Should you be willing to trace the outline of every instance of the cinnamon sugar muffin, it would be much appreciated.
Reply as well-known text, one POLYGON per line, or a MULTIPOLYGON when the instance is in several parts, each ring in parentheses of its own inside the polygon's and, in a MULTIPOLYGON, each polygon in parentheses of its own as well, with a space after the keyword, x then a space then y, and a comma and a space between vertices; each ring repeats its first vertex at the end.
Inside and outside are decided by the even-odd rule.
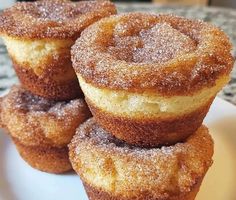
POLYGON ((91 115, 87 106, 83 99, 77 99, 64 102, 57 102, 34 95, 19 86, 14 86, 6 96, 2 98, 0 105, 1 109, 0 115, 0 119, 2 127, 7 129, 23 159, 33 167, 43 171, 54 173, 61 173, 70 170, 71 166, 68 157, 68 150, 67 146, 75 132, 75 128, 91 116, 91 115))
POLYGON ((69 145, 69 155, 73 168, 81 177, 90 200, 169 200, 193 200, 198 192, 201 182, 212 163, 213 147, 213 142, 206 127, 202 126, 192 135, 188 139, 182 143, 178 143, 172 146, 164 146, 160 148, 141 148, 130 145, 117 139, 98 125, 93 118, 87 121, 78 128, 76 134, 69 145))
POLYGON ((148 147, 174 144, 185 139, 199 128, 211 104, 217 93, 229 80, 229 74, 233 65, 233 59, 231 53, 231 45, 227 36, 220 30, 214 26, 200 21, 187 19, 171 15, 156 15, 140 13, 128 13, 103 19, 86 29, 72 48, 72 62, 88 104, 97 122, 106 130, 118 138, 131 144, 148 147))
POLYGON ((68 1, 52 0, 54 1, 42 1, 17 3, 12 7, 3 11, 0 15, 0 35, 4 40, 13 63, 14 67, 23 87, 35 94, 53 100, 68 100, 79 97, 82 93, 79 87, 78 81, 71 64, 70 48, 83 30, 89 25, 102 18, 116 13, 115 5, 108 1, 82 1, 77 3, 68 1))

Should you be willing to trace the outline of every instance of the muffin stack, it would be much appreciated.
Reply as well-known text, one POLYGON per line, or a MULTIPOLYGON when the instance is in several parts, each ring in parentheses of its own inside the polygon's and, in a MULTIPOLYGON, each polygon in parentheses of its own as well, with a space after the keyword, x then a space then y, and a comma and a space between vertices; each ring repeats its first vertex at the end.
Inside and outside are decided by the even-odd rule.
POLYGON ((67 1, 54 0, 29 3, 19 3, 0 14, 0 32, 5 42, 22 85, 13 87, 7 96, 2 98, 0 105, 0 124, 8 130, 20 154, 31 166, 43 171, 61 173, 70 170, 72 166, 82 179, 90 200, 193 200, 208 169, 212 164, 213 142, 206 127, 201 124, 218 91, 228 82, 233 63, 230 43, 226 35, 216 27, 203 22, 170 15, 156 15, 140 13, 133 13, 111 16, 117 12, 113 4, 106 1, 95 1, 74 3, 67 1), (94 117, 84 122, 91 115, 82 96, 82 91, 94 117), (72 45, 72 64, 70 49, 72 45), (79 126, 75 134, 75 129, 79 126))
POLYGON ((76 128, 84 121, 91 116, 90 112, 83 98, 76 75, 71 64, 70 48, 86 27, 102 18, 116 13, 115 5, 107 1, 101 2, 81 2, 75 3, 67 1, 55 0, 50 1, 41 1, 29 3, 17 3, 12 7, 3 11, 0 16, 0 33, 6 45, 14 67, 22 85, 12 87, 11 92, 1 99, 0 125, 7 129, 23 159, 33 167, 43 171, 54 173, 61 173, 70 170, 71 166, 68 156, 68 149, 67 145, 71 140, 76 128))
POLYGON ((90 200, 191 200, 195 198, 205 174, 212 163, 213 147, 213 142, 207 128, 202 123, 216 94, 229 81, 229 74, 233 65, 233 59, 230 52, 231 45, 226 35, 220 30, 214 26, 203 22, 170 15, 157 15, 137 13, 129 13, 105 18, 87 28, 72 48, 72 62, 86 100, 94 117, 88 120, 79 127, 69 146, 69 153, 71 162, 74 169, 81 177, 90 200))

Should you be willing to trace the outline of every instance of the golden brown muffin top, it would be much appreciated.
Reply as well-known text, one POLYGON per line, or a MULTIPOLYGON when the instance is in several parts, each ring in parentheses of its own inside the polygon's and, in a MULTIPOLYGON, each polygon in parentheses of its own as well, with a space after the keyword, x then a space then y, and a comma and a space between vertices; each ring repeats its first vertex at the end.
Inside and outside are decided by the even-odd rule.
POLYGON ((91 24, 98 20, 102 18, 116 13, 116 9, 114 4, 108 1, 86 1, 74 2, 58 0, 48 0, 50 1, 45 1, 27 2, 17 3, 10 8, 4 10, 0 15, 0 33, 15 37, 30 38, 56 38, 61 39, 68 38, 72 38, 76 39, 80 35, 81 31, 91 24))
POLYGON ((26 90, 23 87, 16 85, 12 87, 10 91, 6 96, 2 98, 2 109, 10 108, 8 109, 13 110, 14 110, 18 112, 25 113, 34 113, 36 118, 37 112, 39 115, 45 114, 52 115, 59 118, 65 117, 65 118, 69 116, 69 115, 74 116, 73 112, 74 112, 75 108, 81 107, 85 107, 86 105, 83 99, 78 99, 67 101, 59 101, 49 100, 45 98, 35 95, 26 90))
POLYGON ((13 86, 7 95, 0 99, 0 126, 7 129, 10 133, 12 137, 18 138, 21 142, 27 145, 48 145, 55 146, 59 147, 67 145, 70 141, 75 132, 75 130, 78 126, 80 124, 90 117, 91 115, 87 106, 83 98, 66 101, 56 101, 50 100, 34 95, 26 90, 20 86, 13 86))
POLYGON ((131 200, 133 196, 141 196, 147 194, 152 194, 155 199, 167 199, 171 196, 177 196, 181 193, 189 192, 196 183, 201 180, 212 163, 213 147, 213 142, 206 127, 202 126, 184 142, 169 146, 164 146, 160 148, 142 148, 133 146, 119 140, 114 137, 109 133, 100 127, 93 118, 88 120, 79 127, 69 146, 70 159, 73 167, 76 171, 86 183, 102 190, 116 196, 126 197, 131 200), (109 182, 109 185, 105 184, 109 182))
POLYGON ((190 94, 200 89, 205 86, 211 86, 215 84, 216 79, 223 75, 228 75, 232 68, 233 64, 233 59, 231 53, 231 45, 227 36, 219 29, 214 26, 201 21, 186 19, 185 18, 171 15, 159 15, 140 13, 128 13, 106 18, 94 24, 85 30, 72 49, 72 54, 73 66, 78 74, 80 74, 87 82, 99 87, 104 88, 142 92, 148 90, 161 93, 164 95, 185 94, 190 94))

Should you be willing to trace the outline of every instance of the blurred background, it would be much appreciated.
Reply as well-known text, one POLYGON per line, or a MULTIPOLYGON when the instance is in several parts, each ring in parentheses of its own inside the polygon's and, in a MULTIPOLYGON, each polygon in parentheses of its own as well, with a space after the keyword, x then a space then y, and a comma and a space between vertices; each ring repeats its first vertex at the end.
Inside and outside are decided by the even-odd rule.
MULTIPOLYGON (((161 4, 174 5, 189 5, 208 6, 212 6, 225 7, 236 8, 236 0, 116 0, 113 2, 129 2, 136 3, 140 2, 141 3, 145 2, 161 4)), ((10 6, 16 1, 14 0, 0 0, 0 9, 2 9, 10 6)), ((26 1, 28 0, 24 0, 26 1)))

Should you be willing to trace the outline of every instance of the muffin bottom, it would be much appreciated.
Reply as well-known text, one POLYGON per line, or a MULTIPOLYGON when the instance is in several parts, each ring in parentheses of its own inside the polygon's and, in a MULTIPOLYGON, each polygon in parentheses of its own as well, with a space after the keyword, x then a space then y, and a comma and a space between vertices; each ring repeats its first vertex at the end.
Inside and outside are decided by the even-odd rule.
POLYGON ((127 197, 115 196, 105 191, 100 190, 84 182, 84 187, 87 193, 89 200, 194 200, 199 190, 201 185, 202 179, 200 179, 192 188, 189 192, 185 193, 180 193, 180 194, 176 196, 174 195, 171 197, 170 197, 163 199, 164 198, 160 199, 154 198, 146 193, 145 193, 141 196, 134 197, 128 198, 127 197))
POLYGON ((78 81, 76 77, 75 77, 70 80, 60 82, 54 81, 50 78, 53 74, 48 73, 48 77, 46 78, 41 78, 36 75, 31 69, 26 69, 15 62, 13 62, 13 65, 19 79, 23 87, 27 90, 34 94, 48 99, 53 100, 61 101, 74 99, 83 96, 81 89, 80 89, 78 81))
POLYGON ((151 147, 158 147, 164 145, 172 145, 177 143, 183 141, 196 131, 201 125, 214 99, 214 96, 204 105, 199 108, 191 113, 187 113, 182 116, 176 116, 169 118, 162 119, 158 118, 154 118, 146 119, 144 115, 141 119, 135 119, 131 117, 123 116, 117 116, 111 113, 109 113, 99 108, 94 104, 86 97, 86 101, 92 113, 98 124, 117 138, 130 144, 137 146, 150 148, 151 147))
POLYGON ((47 146, 28 146, 21 143, 21 141, 16 138, 12 138, 21 157, 32 167, 41 171, 58 174, 61 173, 66 172, 72 169, 71 165, 69 161, 68 152, 68 147, 62 147, 62 148, 47 146))

